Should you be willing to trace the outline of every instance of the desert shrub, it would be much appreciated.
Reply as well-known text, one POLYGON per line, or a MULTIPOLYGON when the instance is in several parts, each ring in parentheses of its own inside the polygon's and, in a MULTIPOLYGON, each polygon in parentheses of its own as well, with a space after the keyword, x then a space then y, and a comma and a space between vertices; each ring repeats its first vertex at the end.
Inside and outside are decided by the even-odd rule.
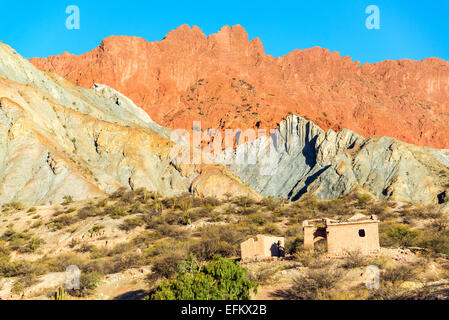
POLYGON ((339 199, 334 199, 325 201, 321 201, 317 202, 317 207, 319 211, 327 216, 331 216, 340 215, 347 212, 345 200, 341 198, 337 198, 339 199))
POLYGON ((109 259, 109 262, 112 262, 112 270, 105 274, 118 273, 124 271, 131 268, 136 268, 146 264, 146 262, 142 256, 142 255, 135 253, 127 253, 116 256, 112 257, 114 258, 109 259))
POLYGON ((215 256, 229 257, 236 256, 236 248, 231 244, 227 242, 216 239, 209 239, 202 241, 200 241, 193 245, 191 249, 191 253, 195 254, 200 260, 204 261, 212 259, 215 256))
POLYGON ((127 188, 123 187, 122 187, 120 188, 114 192, 109 196, 109 199, 114 200, 121 199, 128 190, 127 188))
POLYGON ((129 218, 131 219, 126 219, 120 224, 119 229, 123 231, 130 231, 138 227, 142 226, 144 222, 143 222, 141 218, 129 218))
POLYGON ((272 278, 276 273, 278 269, 268 265, 269 266, 263 266, 254 270, 249 271, 247 274, 248 279, 249 279, 254 282, 261 284, 267 284, 272 278))
POLYGON ((5 241, 4 240, 0 240, 0 260, 6 258, 10 259, 9 258, 11 251, 8 247, 5 241))
POLYGON ((201 267, 194 268, 188 272, 178 272, 175 279, 162 281, 151 297, 152 300, 250 300, 252 292, 256 292, 258 284, 250 280, 246 276, 247 270, 241 267, 231 260, 217 257, 208 264, 201 267))
POLYGON ((128 190, 121 196, 120 201, 126 204, 131 204, 135 203, 135 199, 137 195, 135 191, 131 190, 128 190))
POLYGON ((286 247, 286 253, 289 254, 293 255, 297 253, 298 252, 302 251, 304 246, 303 241, 304 243, 303 237, 290 237, 289 239, 288 237, 285 245, 286 247))
POLYGON ((17 251, 20 253, 31 253, 36 251, 44 242, 42 239, 36 237, 32 237, 25 245, 20 247, 21 248, 17 248, 17 251))
POLYGON ((96 290, 101 281, 102 278, 100 274, 96 272, 83 272, 80 277, 80 284, 81 290, 84 296, 85 295, 90 294, 92 291, 96 290))
POLYGON ((142 209, 140 204, 139 203, 135 203, 133 204, 129 207, 127 211, 130 215, 134 214, 143 213, 144 210, 142 209))
POLYGON ((176 197, 169 197, 162 199, 162 201, 161 201, 165 209, 169 209, 174 210, 178 207, 177 206, 179 199, 176 197))
POLYGON ((36 207, 30 207, 27 212, 30 213, 35 213, 37 211, 36 207))
POLYGON ((269 235, 278 236, 282 235, 282 231, 280 229, 276 224, 272 223, 268 223, 263 229, 262 232, 265 234, 269 235))
POLYGON ((137 198, 136 200, 143 204, 145 204, 149 201, 152 200, 156 200, 160 198, 162 198, 161 197, 160 193, 154 191, 150 191, 144 188, 140 188, 135 191, 137 198))
POLYGON ((268 220, 261 215, 259 214, 252 214, 245 219, 246 223, 259 226, 263 226, 267 224, 268 220))
POLYGON ((389 213, 385 204, 386 203, 373 203, 367 210, 368 214, 371 215, 375 215, 379 217, 377 218, 383 219, 394 216, 393 214, 389 214, 389 213))
POLYGON ((388 232, 386 232, 386 239, 383 241, 387 242, 382 244, 384 245, 395 246, 399 246, 404 247, 416 245, 417 242, 422 233, 418 230, 411 230, 408 226, 402 225, 396 225, 392 226, 388 232))
POLYGON ((106 198, 99 200, 96 205, 97 208, 103 208, 107 206, 108 204, 108 199, 106 198))
POLYGON ((427 233, 420 243, 420 247, 421 246, 430 250, 435 253, 444 254, 449 255, 449 232, 445 231, 447 232, 437 232, 427 233))
MULTIPOLYGON (((183 252, 187 251, 186 247, 186 243, 172 239, 166 239, 158 241, 157 242, 148 247, 145 251, 145 256, 149 259, 154 258, 158 256, 164 255, 170 252, 183 252)), ((187 254, 183 255, 187 257, 187 254)))
POLYGON ((201 199, 201 205, 204 206, 208 206, 214 208, 220 206, 221 202, 221 201, 215 198, 211 197, 207 197, 203 199, 201 199))
POLYGON ((8 246, 10 250, 19 252, 20 253, 27 253, 34 252, 43 242, 43 240, 39 238, 33 237, 33 235, 29 233, 23 232, 18 232, 14 231, 13 227, 14 226, 10 225, 5 232, 1 238, 3 241, 7 241, 9 245, 8 246))
POLYGON ((295 261, 299 262, 303 267, 316 268, 322 268, 331 264, 331 260, 327 259, 321 255, 321 252, 317 250, 306 250, 302 248, 297 248, 299 249, 295 252, 294 257, 295 261))
POLYGON ((442 214, 433 206, 428 206, 424 207, 420 207, 414 208, 405 207, 398 212, 401 217, 415 219, 433 219, 437 218, 442 214))
MULTIPOLYGON (((86 249, 87 249, 86 251, 82 250, 85 252, 89 252, 90 254, 90 258, 95 260, 96 259, 104 258, 104 257, 108 256, 109 251, 106 247, 102 247, 90 246, 87 245, 86 249)), ((82 247, 86 246, 86 244, 83 244, 82 247)))
POLYGON ((81 270, 85 266, 87 262, 85 258, 78 254, 69 253, 65 254, 59 255, 55 257, 44 257, 37 261, 37 264, 44 268, 48 272, 65 272, 68 267, 74 265, 78 266, 81 270))
POLYGON ((41 275, 47 270, 38 264, 27 261, 9 261, 9 258, 4 258, 0 260, 0 276, 7 277, 7 278, 14 277, 21 277, 31 275, 41 275))
POLYGON ((168 212, 163 216, 164 220, 167 224, 172 225, 180 224, 182 220, 182 216, 178 213, 171 211, 169 212, 168 212))
POLYGON ((146 231, 136 236, 133 240, 133 244, 140 247, 145 248, 149 247, 151 245, 157 240, 161 239, 162 235, 159 233, 155 231, 146 231))
POLYGON ((391 260, 392 259, 385 255, 378 255, 373 258, 369 259, 369 265, 374 265, 378 267, 380 269, 385 269, 389 264, 391 260))
POLYGON ((303 227, 299 224, 296 223, 288 227, 285 233, 286 236, 289 237, 303 237, 303 227))
POLYGON ((148 205, 146 206, 145 207, 146 212, 151 214, 154 215, 162 213, 164 206, 162 202, 158 199, 157 199, 153 201, 148 205))
POLYGON ((392 268, 385 269, 383 273, 381 274, 381 278, 382 282, 386 282, 386 283, 397 287, 400 286, 403 282, 408 281, 414 278, 415 276, 415 271, 412 266, 406 265, 399 265, 399 266, 392 268))
POLYGON ((147 278, 149 282, 153 282, 158 279, 164 278, 169 279, 175 275, 178 270, 178 265, 185 257, 184 253, 177 251, 179 252, 165 254, 165 255, 157 257, 152 261, 152 272, 147 278))
POLYGON ((233 201, 232 202, 239 207, 239 213, 249 215, 247 214, 253 213, 256 211, 250 207, 257 203, 252 199, 248 197, 244 196, 240 196, 240 197, 233 199, 233 201))
POLYGON ((337 283, 343 278, 344 274, 343 270, 332 268, 325 268, 321 269, 311 269, 307 271, 305 275, 300 276, 294 279, 292 287, 289 291, 291 297, 298 300, 319 300, 330 299, 333 294, 332 290, 336 287, 337 283))
POLYGON ((11 292, 17 295, 19 295, 23 293, 26 289, 32 286, 38 282, 35 275, 29 274, 28 275, 22 276, 14 282, 14 284, 11 289, 11 292))
POLYGON ((435 218, 431 224, 432 231, 439 233, 447 231, 449 226, 449 218, 446 216, 448 215, 441 215, 436 218, 435 218))
POLYGON ((280 208, 276 208, 273 212, 274 212, 276 216, 281 217, 294 217, 297 212, 296 208, 292 207, 278 207, 280 208))
POLYGON ((100 231, 105 229, 105 227, 101 225, 95 225, 91 227, 88 232, 92 235, 92 234, 96 234, 100 232, 100 231))
POLYGON ((113 205, 111 206, 106 206, 103 210, 103 215, 108 215, 112 218, 115 219, 119 219, 123 217, 128 215, 127 209, 126 206, 117 205, 113 205))
POLYGON ((116 273, 115 262, 117 262, 113 259, 109 258, 102 257, 104 258, 97 258, 94 260, 90 260, 88 261, 80 268, 83 273, 91 273, 93 272, 101 275, 105 275, 112 274, 116 273))
POLYGON ((18 295, 22 294, 25 290, 26 289, 24 285, 21 281, 17 280, 17 282, 16 280, 11 288, 11 293, 18 295))
POLYGON ((62 215, 52 220, 51 222, 47 224, 47 227, 53 230, 60 230, 64 229, 64 228, 74 224, 74 223, 78 222, 78 218, 74 216, 66 215, 62 215))
POLYGON ((265 198, 263 198, 260 203, 260 205, 265 207, 266 208, 270 211, 274 211, 277 208, 278 204, 276 200, 271 196, 265 198))
POLYGON ((348 251, 346 254, 342 263, 342 267, 346 269, 350 269, 364 267, 368 265, 369 264, 369 260, 361 253, 362 252, 357 250, 355 251, 348 251))
POLYGON ((74 196, 69 195, 65 195, 63 198, 63 202, 60 204, 65 205, 66 205, 70 204, 74 202, 73 197, 74 196))
POLYGON ((218 222, 223 221, 223 217, 221 213, 217 211, 213 211, 211 215, 211 216, 208 221, 211 222, 218 222))
POLYGON ((201 229, 201 240, 192 245, 191 252, 201 260, 211 260, 214 256, 231 257, 239 255, 240 243, 246 236, 233 226, 210 226, 201 229))
POLYGON ((316 257, 316 255, 314 251, 312 250, 305 250, 301 248, 300 250, 299 248, 295 251, 294 256, 294 260, 300 263, 302 267, 309 267, 316 257))
POLYGON ((109 256, 111 257, 116 255, 123 254, 129 251, 134 249, 133 243, 125 242, 127 243, 120 243, 116 245, 111 249, 109 250, 108 255, 109 256))
POLYGON ((181 240, 186 240, 187 238, 187 231, 179 227, 170 225, 166 223, 162 223, 162 224, 155 226, 155 230, 163 236, 181 240))
POLYGON ((2 207, 2 212, 7 213, 15 213, 21 211, 25 209, 25 206, 20 202, 9 202, 11 203, 3 204, 2 207))

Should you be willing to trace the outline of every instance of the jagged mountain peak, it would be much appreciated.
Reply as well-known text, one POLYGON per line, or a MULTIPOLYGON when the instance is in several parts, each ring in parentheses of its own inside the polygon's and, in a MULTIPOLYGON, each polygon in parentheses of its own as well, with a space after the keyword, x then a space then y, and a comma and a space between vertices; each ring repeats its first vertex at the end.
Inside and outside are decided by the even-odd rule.
POLYGON ((129 37, 110 37, 104 40, 100 48, 79 56, 58 56, 30 60, 40 69, 54 72, 78 85, 89 88, 96 82, 103 83, 125 94, 148 113, 154 121, 166 127, 191 129, 193 120, 201 120, 206 128, 255 128, 262 123, 269 129, 273 129, 290 114, 302 115, 326 130, 331 129, 338 131, 347 128, 363 136, 386 135, 410 143, 438 148, 449 148, 448 131, 449 116, 447 112, 449 105, 449 62, 439 59, 387 61, 360 66, 359 62, 319 47, 294 51, 283 57, 274 58, 266 54, 259 38, 249 41, 248 34, 241 26, 226 26, 216 33, 207 37, 200 28, 183 25, 169 33, 163 41, 149 42, 141 38, 129 37), (239 91, 228 91, 225 96, 219 92, 232 79, 244 81, 254 87, 255 97, 239 91), (213 93, 203 84, 198 85, 199 80, 207 80, 217 88, 213 93))

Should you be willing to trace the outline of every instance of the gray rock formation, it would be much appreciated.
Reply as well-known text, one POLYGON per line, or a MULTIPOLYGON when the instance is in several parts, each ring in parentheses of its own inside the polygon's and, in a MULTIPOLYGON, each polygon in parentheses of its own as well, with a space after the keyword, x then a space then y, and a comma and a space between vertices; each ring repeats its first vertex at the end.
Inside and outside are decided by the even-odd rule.
POLYGON ((235 152, 227 150, 216 158, 222 164, 230 164, 230 170, 263 195, 288 198, 294 200, 298 199, 306 193, 313 193, 320 199, 330 199, 345 195, 358 188, 362 188, 377 197, 423 204, 434 204, 449 205, 441 203, 441 195, 449 185, 448 151, 438 150, 407 144, 388 137, 373 137, 367 140, 347 129, 337 133, 332 130, 325 132, 313 123, 297 116, 291 116, 280 124, 276 132, 269 137, 261 137, 254 141, 239 146, 235 152))

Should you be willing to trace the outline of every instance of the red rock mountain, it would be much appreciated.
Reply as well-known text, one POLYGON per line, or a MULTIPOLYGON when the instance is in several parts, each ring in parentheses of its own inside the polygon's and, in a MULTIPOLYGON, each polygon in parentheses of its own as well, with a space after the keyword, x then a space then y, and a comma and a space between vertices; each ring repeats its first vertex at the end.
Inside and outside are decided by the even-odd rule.
POLYGON ((184 25, 171 32, 161 41, 152 43, 137 37, 114 36, 104 39, 100 46, 88 53, 77 56, 66 53, 48 58, 34 58, 30 61, 40 69, 57 73, 80 86, 90 87, 95 83, 106 84, 125 94, 146 111, 159 124, 170 127, 191 129, 193 120, 202 120, 202 128, 274 128, 283 118, 292 113, 300 115, 312 120, 324 129, 332 128, 337 131, 343 128, 349 128, 367 137, 374 135, 388 135, 409 143, 449 149, 449 62, 434 57, 422 61, 402 60, 360 65, 349 57, 341 57, 338 53, 319 48, 296 50, 283 57, 275 58, 266 54, 259 38, 249 41, 247 32, 240 26, 223 27, 219 32, 208 37, 197 27, 184 25))

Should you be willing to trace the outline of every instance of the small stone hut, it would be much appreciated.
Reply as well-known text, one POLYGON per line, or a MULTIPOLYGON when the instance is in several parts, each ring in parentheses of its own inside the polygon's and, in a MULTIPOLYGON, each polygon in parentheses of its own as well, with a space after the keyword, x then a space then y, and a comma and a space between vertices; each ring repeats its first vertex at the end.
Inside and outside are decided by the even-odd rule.
POLYGON ((317 243, 323 244, 327 249, 328 254, 333 255, 342 255, 349 251, 359 251, 363 254, 371 254, 380 251, 379 232, 379 221, 376 216, 367 216, 358 214, 345 221, 327 219, 311 220, 307 220, 303 222, 304 234, 304 247, 307 249, 313 249, 317 243))
POLYGON ((274 257, 285 257, 285 238, 281 237, 258 235, 256 240, 252 238, 242 243, 241 244, 241 252, 242 260, 254 260, 267 258, 274 257))

